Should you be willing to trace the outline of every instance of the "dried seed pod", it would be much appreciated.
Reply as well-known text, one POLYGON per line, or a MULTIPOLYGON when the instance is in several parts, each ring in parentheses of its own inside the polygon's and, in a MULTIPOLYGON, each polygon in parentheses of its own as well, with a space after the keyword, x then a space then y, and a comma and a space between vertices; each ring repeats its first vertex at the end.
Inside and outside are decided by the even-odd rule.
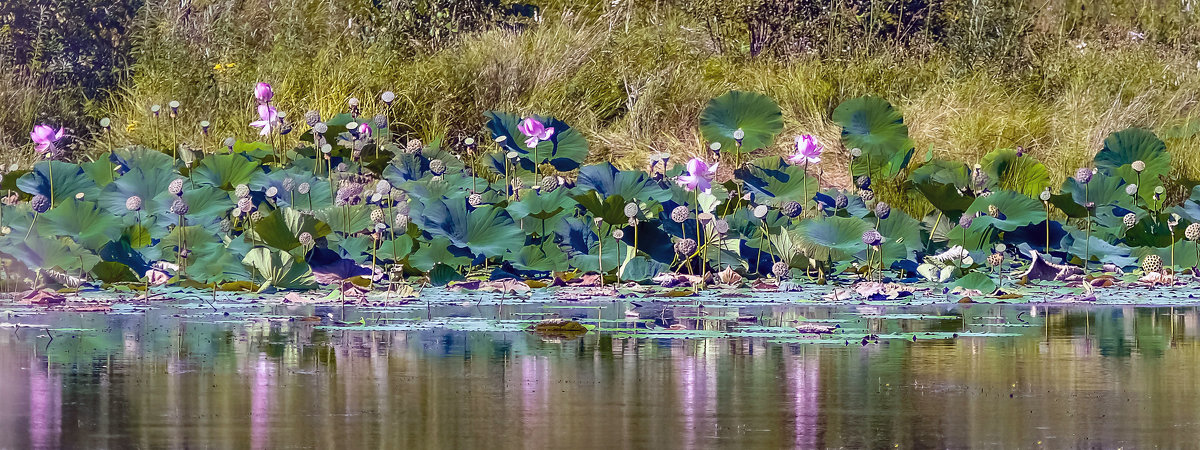
POLYGON ((407 153, 414 154, 420 152, 423 147, 422 141, 414 138, 409 140, 405 146, 405 150, 407 153))
POLYGON ((168 191, 172 194, 177 196, 182 195, 183 190, 184 186, 184 180, 181 178, 176 178, 169 183, 168 187, 168 191))
POLYGON ((992 253, 987 257, 986 261, 989 267, 997 267, 1001 265, 1003 261, 1003 253, 992 253))
POLYGON ((877 246, 881 244, 883 240, 883 236, 875 229, 871 229, 864 232, 862 236, 862 241, 866 244, 870 246, 877 246))
POLYGON ((239 198, 247 198, 250 194, 249 187, 244 184, 240 184, 235 187, 235 196, 239 198))
POLYGON ((282 181, 282 185, 283 189, 290 192, 290 191, 294 190, 295 186, 295 182, 293 178, 287 177, 282 181))
POLYGON ((1092 173, 1091 169, 1085 168, 1079 168, 1076 172, 1074 176, 1075 181, 1081 184, 1087 184, 1092 178, 1093 173, 1092 173))
POLYGON ((319 112, 315 110, 309 110, 304 113, 304 118, 305 122, 308 126, 313 127, 322 121, 319 112))
POLYGON ((277 197, 279 192, 277 187, 273 186, 271 186, 266 190, 265 195, 270 198, 274 198, 277 197))
POLYGON ((312 235, 308 232, 301 232, 298 237, 298 241, 305 247, 311 247, 315 242, 312 235))
POLYGON ((1159 272, 1162 268, 1162 261, 1161 257, 1155 254, 1150 254, 1143 257, 1141 264, 1141 267, 1144 273, 1148 273, 1159 272))
POLYGON ((409 221, 409 217, 405 214, 397 213, 394 219, 393 224, 395 228, 403 230, 407 228, 409 221))
POLYGON ((185 215, 189 212, 189 207, 187 203, 181 198, 176 198, 170 207, 170 213, 177 215, 185 215))
POLYGON ((49 198, 41 194, 37 194, 32 198, 31 202, 31 206, 34 211, 38 213, 44 213, 51 207, 50 203, 49 198))
POLYGON ((674 247, 677 254, 683 257, 688 257, 696 251, 697 245, 695 240, 688 238, 684 238, 675 242, 674 247))
POLYGON ((551 192, 558 188, 559 184, 558 179, 553 176, 546 176, 542 178, 540 186, 540 191, 544 193, 551 192))
MULTIPOLYGON (((864 190, 860 195, 861 199, 865 202, 869 202, 874 200, 875 196, 873 190, 864 190)), ((846 202, 837 202, 844 196, 839 196, 839 198, 835 200, 835 207, 840 209, 845 207, 846 202)))
POLYGON ((429 162, 429 167, 430 171, 435 175, 441 175, 445 173, 446 169, 446 165, 444 161, 440 159, 435 159, 429 162))
POLYGON ((309 183, 307 182, 302 182, 297 188, 297 192, 302 195, 305 195, 309 193, 311 187, 309 183))
POLYGON ((783 203, 781 207, 781 211, 785 216, 793 218, 799 216, 802 211, 800 203, 795 201, 789 201, 783 203))
POLYGON ((127 198, 125 205, 128 211, 139 211, 142 207, 143 203, 141 197, 135 195, 127 198))
POLYGON ((1187 240, 1194 241, 1200 240, 1200 223, 1193 223, 1188 225, 1185 229, 1185 237, 1187 240))
POLYGON ((783 279, 787 279, 790 271, 790 267, 787 263, 782 261, 778 261, 772 265, 772 273, 776 278, 783 279))
POLYGON ((373 209, 370 214, 372 222, 377 223, 382 223, 385 218, 383 209, 373 209))
POLYGON ((1135 226, 1137 222, 1137 217, 1135 213, 1129 213, 1122 217, 1123 224, 1127 228, 1131 228, 1135 226))
POLYGON ((674 208, 670 213, 670 217, 674 222, 678 223, 682 223, 686 221, 690 217, 690 213, 689 209, 685 206, 680 205, 674 208))
POLYGON ((885 202, 880 202, 875 205, 874 211, 877 218, 881 219, 887 219, 890 215, 891 210, 889 205, 885 202))
POLYGON ((1146 165, 1144 161, 1140 160, 1135 161, 1130 164, 1132 168, 1135 172, 1140 173, 1146 169, 1146 165))
POLYGON ((624 235, 624 231, 620 229, 614 229, 612 233, 613 238, 619 240, 623 239, 624 235))
POLYGON ((730 225, 726 220, 722 219, 717 219, 713 224, 713 228, 718 234, 723 235, 727 234, 730 229, 730 225))
POLYGON ((468 196, 468 202, 471 206, 476 207, 482 204, 482 200, 483 200, 481 195, 477 193, 473 193, 468 196))

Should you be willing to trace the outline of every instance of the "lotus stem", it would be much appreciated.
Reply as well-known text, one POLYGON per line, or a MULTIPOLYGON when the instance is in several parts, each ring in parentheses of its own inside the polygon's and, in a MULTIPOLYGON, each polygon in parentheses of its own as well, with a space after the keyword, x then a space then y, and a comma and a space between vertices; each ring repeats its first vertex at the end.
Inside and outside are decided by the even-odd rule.
POLYGON ((1085 252, 1083 266, 1084 274, 1086 275, 1088 268, 1088 264, 1090 260, 1090 241, 1091 221, 1090 217, 1091 208, 1088 204, 1088 185, 1084 183, 1085 191, 1085 207, 1087 215, 1086 218, 1086 229, 1085 252))
POLYGON ((1050 237, 1050 227, 1049 212, 1050 214, 1049 206, 1049 202, 1043 201, 1044 205, 1046 214, 1045 227, 1045 238, 1046 236, 1045 252, 1048 256, 1049 253, 1050 237))
POLYGON ((50 193, 49 191, 50 205, 53 206, 54 204, 53 169, 53 161, 47 161, 48 166, 50 193))
POLYGON ((932 240, 937 229, 944 214, 939 210, 937 218, 933 227, 930 232, 930 235, 927 241, 927 249, 931 246, 932 240))
POLYGON ((31 232, 35 227, 37 219, 40 213, 34 212, 34 216, 33 221, 32 221, 25 237, 24 240, 27 240, 31 232))

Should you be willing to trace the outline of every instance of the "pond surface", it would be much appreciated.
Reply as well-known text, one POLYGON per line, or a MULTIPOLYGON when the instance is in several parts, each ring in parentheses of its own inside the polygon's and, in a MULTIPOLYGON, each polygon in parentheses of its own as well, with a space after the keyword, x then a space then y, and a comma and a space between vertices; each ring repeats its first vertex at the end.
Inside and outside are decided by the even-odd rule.
POLYGON ((676 447, 951 447, 1191 447, 1200 433, 1200 311, 1190 306, 1158 307, 1083 305, 707 305, 700 309, 690 302, 634 305, 624 299, 565 304, 444 302, 403 307, 346 308, 308 305, 217 304, 217 312, 196 300, 117 307, 109 313, 44 312, 17 305, 0 305, 0 448, 286 448, 413 447, 417 448, 676 447), (545 316, 573 317, 600 329, 574 339, 543 337, 520 329, 545 316), (793 328, 808 322, 840 327, 831 335, 800 334, 793 328), (330 320, 343 314, 351 325, 330 320))

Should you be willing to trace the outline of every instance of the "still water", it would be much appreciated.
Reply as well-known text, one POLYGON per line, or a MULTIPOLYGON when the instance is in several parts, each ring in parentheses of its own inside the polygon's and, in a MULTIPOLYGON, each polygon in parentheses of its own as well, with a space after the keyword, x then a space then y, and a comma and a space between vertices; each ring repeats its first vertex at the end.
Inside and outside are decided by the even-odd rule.
MULTIPOLYGON (((576 339, 546 338, 520 330, 398 326, 329 327, 328 307, 248 307, 228 316, 189 307, 158 307, 99 313, 8 314, 0 331, 0 448, 358 448, 736 447, 795 448, 860 447, 1127 448, 1195 446, 1200 435, 1200 313, 1194 307, 972 306, 858 308, 851 306, 762 306, 749 312, 761 323, 787 324, 788 317, 842 324, 838 335, 818 341, 730 335, 679 338, 643 337, 627 330, 654 323, 619 324, 629 305, 615 302, 591 307, 591 317, 612 318, 606 327, 626 332, 593 332, 576 339), (867 333, 899 337, 860 342, 867 333)), ((531 314, 545 306, 519 305, 504 311, 476 311, 482 316, 531 314)), ((390 316, 421 315, 452 317, 455 311, 418 309, 390 316)), ((723 326, 683 318, 689 328, 719 329, 723 326)), ((352 311, 347 317, 388 317, 379 311, 352 311)))

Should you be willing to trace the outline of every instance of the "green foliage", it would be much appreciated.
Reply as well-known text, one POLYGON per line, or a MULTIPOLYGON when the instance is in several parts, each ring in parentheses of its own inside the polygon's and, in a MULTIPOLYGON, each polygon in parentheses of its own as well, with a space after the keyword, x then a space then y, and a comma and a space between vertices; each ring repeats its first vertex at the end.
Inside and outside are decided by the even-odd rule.
POLYGON ((852 165, 852 174, 855 176, 867 174, 873 177, 891 177, 900 173, 908 164, 915 150, 906 125, 900 112, 885 100, 877 97, 859 97, 844 101, 833 112, 833 121, 842 127, 842 143, 847 149, 860 148, 863 156, 855 159, 852 165))
POLYGON ((779 105, 771 98, 759 93, 732 90, 709 101, 699 120, 701 133, 706 141, 720 143, 723 152, 748 152, 771 146, 774 142, 775 138, 783 129, 783 117, 779 105), (742 130, 744 136, 740 143, 735 138, 736 130, 742 130))

